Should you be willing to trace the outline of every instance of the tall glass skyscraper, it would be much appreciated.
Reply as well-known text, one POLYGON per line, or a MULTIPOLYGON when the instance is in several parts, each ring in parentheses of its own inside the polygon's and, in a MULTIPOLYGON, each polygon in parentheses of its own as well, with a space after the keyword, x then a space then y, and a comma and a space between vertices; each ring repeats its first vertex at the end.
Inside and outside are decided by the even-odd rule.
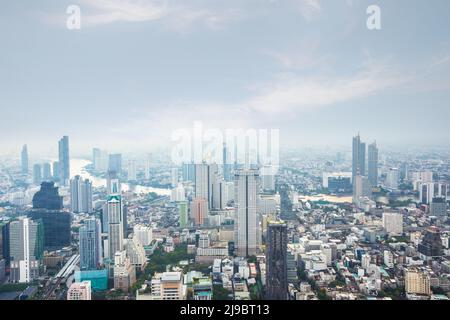
POLYGON ((71 179, 70 182, 71 208, 72 212, 77 213, 93 213, 92 200, 92 183, 87 179, 85 180, 81 178, 82 177, 78 175, 71 179))
POLYGON ((70 167, 69 146, 69 138, 68 136, 64 136, 63 138, 59 140, 59 174, 60 184, 64 186, 67 186, 70 178, 70 167))
POLYGON ((113 261, 116 251, 123 251, 124 228, 123 223, 123 213, 122 200, 120 194, 118 194, 108 196, 107 205, 108 221, 109 227, 108 231, 109 253, 109 258, 113 261))
POLYGON ((270 221, 268 225, 267 238, 266 265, 267 267, 266 278, 266 298, 270 300, 286 300, 288 296, 287 269, 287 245, 288 241, 287 226, 284 222, 278 221, 270 221))
POLYGON ((91 218, 84 221, 84 225, 80 227, 79 232, 79 236, 80 266, 81 270, 95 270, 101 264, 102 256, 101 229, 101 225, 100 220, 95 218, 91 218))

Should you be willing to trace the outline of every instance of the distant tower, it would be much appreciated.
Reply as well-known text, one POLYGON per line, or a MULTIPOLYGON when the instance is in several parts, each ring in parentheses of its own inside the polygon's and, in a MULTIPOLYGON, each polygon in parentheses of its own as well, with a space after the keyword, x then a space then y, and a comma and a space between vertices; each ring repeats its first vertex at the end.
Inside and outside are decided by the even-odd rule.
POLYGON ((287 271, 287 244, 288 240, 287 227, 285 223, 277 221, 272 221, 268 223, 266 262, 267 270, 266 274, 267 280, 266 298, 269 300, 287 300, 288 294, 287 271))
POLYGON ((378 150, 376 142, 374 142, 368 146, 368 175, 369 181, 372 187, 374 187, 378 185, 378 150))
POLYGON ((33 180, 34 184, 38 184, 37 185, 41 184, 42 180, 42 166, 39 164, 35 164, 33 167, 33 180))
POLYGON ((71 208, 72 212, 77 213, 92 213, 93 210, 92 205, 92 183, 88 179, 84 180, 78 175, 71 179, 70 182, 71 208))
POLYGON ((43 180, 46 181, 51 181, 52 179, 51 164, 49 163, 44 163, 43 166, 43 180))
POLYGON ((136 160, 129 160, 128 163, 128 168, 127 172, 128 176, 128 181, 136 181, 137 179, 137 173, 136 164, 136 160))
POLYGON ((27 145, 24 145, 22 149, 21 156, 21 170, 23 174, 28 174, 29 170, 29 161, 28 154, 27 145))
POLYGON ((235 245, 237 249, 237 255, 241 257, 246 257, 256 255, 257 243, 257 230, 258 226, 257 215, 257 196, 259 188, 259 175, 257 170, 240 170, 235 172, 235 241, 235 245))
POLYGON ((59 174, 60 184, 64 186, 67 186, 70 178, 70 167, 69 146, 69 138, 68 136, 64 136, 63 138, 59 140, 59 174))
POLYGON ((355 181, 355 177, 358 175, 363 176, 365 176, 365 152, 366 147, 365 143, 361 142, 361 140, 359 134, 357 136, 353 137, 352 160, 352 173, 353 185, 355 181))
POLYGON ((114 171, 116 172, 118 176, 120 176, 122 172, 122 155, 120 154, 110 154, 109 157, 109 163, 108 170, 110 171, 114 171))

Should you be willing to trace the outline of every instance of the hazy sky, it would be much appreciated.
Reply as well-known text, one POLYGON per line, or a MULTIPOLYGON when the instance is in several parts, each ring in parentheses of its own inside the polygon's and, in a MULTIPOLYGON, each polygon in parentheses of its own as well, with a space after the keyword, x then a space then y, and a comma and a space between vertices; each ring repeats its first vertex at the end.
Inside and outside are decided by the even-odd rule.
POLYGON ((338 0, 178 0, 140 0, 33 0, 2 1, 0 15, 0 153, 19 152, 22 144, 27 143, 31 152, 41 149, 45 152, 56 151, 59 136, 70 135, 72 153, 88 152, 94 145, 112 151, 147 150, 170 140, 171 131, 181 128, 192 128, 194 121, 202 121, 205 126, 220 128, 278 128, 284 145, 351 145, 351 136, 359 130, 367 143, 377 138, 378 144, 448 144, 450 131, 450 0, 414 0, 376 1, 338 0), (381 9, 381 30, 369 31, 366 26, 367 6, 377 4, 381 9), (81 30, 68 30, 66 8, 73 3, 81 7, 81 30))

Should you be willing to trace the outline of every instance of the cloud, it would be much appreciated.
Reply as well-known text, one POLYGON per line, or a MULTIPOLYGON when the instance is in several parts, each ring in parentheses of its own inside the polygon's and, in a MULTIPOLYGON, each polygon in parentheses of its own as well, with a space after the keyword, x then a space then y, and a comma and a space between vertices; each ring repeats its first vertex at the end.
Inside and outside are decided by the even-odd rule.
POLYGON ((411 80, 410 78, 391 70, 388 66, 372 64, 368 64, 352 75, 335 77, 331 76, 324 76, 304 77, 294 74, 285 75, 273 82, 263 86, 260 93, 254 97, 248 100, 245 104, 253 110, 270 114, 287 112, 294 113, 321 107, 333 105, 344 102, 367 97, 388 89, 397 87, 411 80))
MULTIPOLYGON (((169 29, 180 31, 184 31, 189 27, 195 24, 199 24, 214 30, 221 29, 228 23, 238 18, 239 14, 239 10, 221 10, 221 11, 191 6, 167 0, 80 0, 81 18, 81 22, 82 28, 89 27, 102 26, 119 22, 128 22, 133 23, 159 21, 169 29)), ((48 22, 61 24, 61 16, 47 16, 48 22)))
POLYGON ((322 10, 322 6, 321 5, 320 0, 295 0, 295 3, 302 16, 308 21, 312 20, 320 14, 322 10))

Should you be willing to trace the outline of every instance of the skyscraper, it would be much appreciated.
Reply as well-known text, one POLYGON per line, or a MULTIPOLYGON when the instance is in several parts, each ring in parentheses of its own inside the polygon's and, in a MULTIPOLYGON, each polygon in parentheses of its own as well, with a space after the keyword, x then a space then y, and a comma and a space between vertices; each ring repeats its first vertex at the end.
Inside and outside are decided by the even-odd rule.
POLYGON ((23 174, 28 174, 29 170, 29 161, 28 154, 27 145, 24 145, 21 152, 21 170, 23 174))
POLYGON ((194 198, 191 203, 191 214, 195 222, 196 226, 201 226, 205 225, 208 221, 207 222, 208 216, 208 204, 206 200, 202 198, 194 198))
POLYGON ((108 231, 109 253, 109 259, 114 260, 115 253, 123 250, 124 229, 123 222, 123 213, 122 200, 120 194, 113 194, 108 197, 107 204, 108 221, 109 227, 108 231))
POLYGON ((51 164, 49 163, 44 163, 42 168, 43 176, 43 181, 51 181, 52 179, 51 164))
POLYGON ((71 179, 70 182, 71 208, 72 212, 77 213, 92 213, 93 209, 92 208, 92 183, 88 179, 84 180, 78 175, 71 179))
POLYGON ((427 229, 421 244, 418 245, 418 249, 419 253, 427 257, 427 258, 432 257, 438 257, 443 256, 444 252, 441 238, 441 234, 440 230, 436 227, 432 226, 427 229))
POLYGON ((386 187, 393 190, 397 190, 398 189, 399 179, 400 178, 399 169, 397 168, 390 168, 388 172, 387 171, 386 184, 385 182, 386 187))
POLYGON ((101 231, 101 224, 99 219, 91 218, 84 221, 84 225, 80 227, 79 232, 79 238, 80 266, 81 270, 94 270, 98 268, 102 261, 102 254, 101 231))
POLYGON ((28 283, 35 279, 39 276, 39 271, 40 261, 43 255, 43 230, 41 220, 34 221, 28 218, 20 217, 19 219, 10 223, 9 233, 10 245, 10 282, 28 283))
POLYGON ((364 176, 365 176, 365 152, 366 147, 365 143, 361 142, 361 140, 359 134, 353 138, 352 160, 352 169, 353 183, 355 182, 355 178, 357 175, 364 176))
POLYGON ((44 248, 47 250, 57 250, 70 245, 71 243, 71 213, 62 211, 63 205, 62 198, 58 193, 58 188, 54 186, 54 182, 43 182, 41 185, 41 189, 33 196, 33 209, 28 212, 27 215, 34 220, 42 220, 44 231, 44 248))
POLYGON ((201 163, 203 164, 195 164, 195 198, 204 199, 208 202, 209 194, 209 166, 205 163, 201 163))
POLYGON ((230 182, 233 181, 232 170, 232 164, 230 160, 230 156, 226 143, 223 143, 223 168, 223 177, 226 182, 230 182))
POLYGON ((92 161, 94 170, 99 170, 100 165, 101 161, 101 150, 97 148, 93 148, 92 151, 92 161))
POLYGON ((188 202, 186 201, 182 201, 177 203, 179 215, 179 220, 180 228, 186 228, 188 224, 188 202))
POLYGON ((267 270, 266 275, 267 279, 266 298, 270 300, 286 300, 288 296, 287 271, 287 244, 288 240, 287 227, 285 223, 278 221, 270 221, 268 225, 267 238, 266 264, 267 270))
POLYGON ((42 168, 40 164, 35 164, 33 167, 33 183, 39 185, 42 181, 42 168))
POLYGON ((116 194, 121 194, 121 184, 116 172, 114 171, 108 171, 107 176, 107 195, 116 194))
POLYGON ((69 146, 69 138, 68 136, 64 136, 63 138, 59 140, 59 165, 58 163, 59 171, 59 180, 61 185, 66 186, 67 186, 70 178, 70 167, 69 146))
POLYGON ((136 160, 129 160, 128 163, 128 171, 127 169, 128 177, 128 181, 136 181, 137 179, 137 175, 136 160))
POLYGON ((378 185, 378 150, 376 142, 374 142, 368 146, 368 175, 369 181, 372 187, 374 187, 378 185))
POLYGON ((118 176, 120 176, 122 172, 122 155, 120 154, 110 154, 109 157, 109 161, 108 170, 111 171, 115 171, 118 176))
POLYGON ((257 243, 257 229, 258 225, 257 216, 257 195, 259 187, 259 176, 258 171, 249 169, 250 170, 240 170, 235 172, 235 235, 237 255, 241 257, 246 257, 256 255, 257 243))

